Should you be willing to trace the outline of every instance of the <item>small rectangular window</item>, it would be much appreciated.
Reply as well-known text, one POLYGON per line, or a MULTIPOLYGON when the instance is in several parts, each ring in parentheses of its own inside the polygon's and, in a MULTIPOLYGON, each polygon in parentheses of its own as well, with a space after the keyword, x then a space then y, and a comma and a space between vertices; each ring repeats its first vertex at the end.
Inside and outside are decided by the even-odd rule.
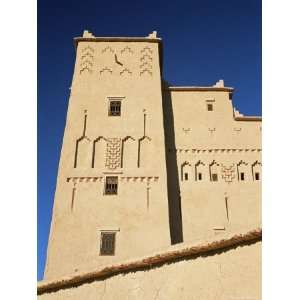
POLYGON ((106 176, 105 189, 105 194, 110 195, 117 194, 118 188, 118 177, 116 176, 108 176, 107 178, 106 176))
POLYGON ((185 173, 184 175, 184 179, 187 180, 188 180, 188 173, 185 173))
POLYGON ((209 111, 213 111, 213 104, 207 104, 207 110, 209 111))
POLYGON ((201 181, 202 179, 202 173, 198 173, 198 180, 201 181))
POLYGON ((260 175, 257 171, 255 174, 255 180, 258 180, 256 181, 260 180, 260 175))
POLYGON ((116 236, 115 232, 102 232, 101 235, 100 254, 101 255, 114 255, 115 253, 115 236, 116 236))
POLYGON ((121 101, 109 101, 109 116, 120 116, 121 114, 121 101))
POLYGON ((245 177, 243 172, 241 172, 240 175, 240 180, 243 181, 245 180, 245 177))
POLYGON ((215 182, 218 181, 218 174, 214 173, 213 173, 211 177, 213 182, 214 180, 215 182))

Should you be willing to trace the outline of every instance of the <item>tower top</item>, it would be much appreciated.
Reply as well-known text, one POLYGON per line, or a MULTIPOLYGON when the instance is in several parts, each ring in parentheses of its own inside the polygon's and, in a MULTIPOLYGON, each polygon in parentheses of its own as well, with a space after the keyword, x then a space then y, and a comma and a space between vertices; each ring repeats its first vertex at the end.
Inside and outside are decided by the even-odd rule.
POLYGON ((75 37, 74 39, 75 49, 77 46, 78 42, 83 41, 90 41, 95 42, 99 41, 100 42, 128 42, 162 42, 161 38, 157 38, 157 31, 154 31, 148 34, 148 36, 144 37, 97 37, 92 34, 89 30, 84 30, 83 35, 80 37, 75 37))

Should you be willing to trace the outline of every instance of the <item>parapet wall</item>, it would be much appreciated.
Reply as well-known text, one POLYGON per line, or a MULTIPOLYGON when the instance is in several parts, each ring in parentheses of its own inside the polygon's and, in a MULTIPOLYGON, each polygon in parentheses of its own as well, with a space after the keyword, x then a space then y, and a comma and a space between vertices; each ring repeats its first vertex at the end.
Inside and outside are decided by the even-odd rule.
POLYGON ((42 300, 63 299, 170 299, 236 299, 261 299, 261 273, 260 269, 261 253, 261 230, 257 229, 246 233, 218 239, 200 245, 176 246, 174 250, 139 260, 105 268, 95 272, 51 282, 40 282, 38 288, 38 299, 42 300))

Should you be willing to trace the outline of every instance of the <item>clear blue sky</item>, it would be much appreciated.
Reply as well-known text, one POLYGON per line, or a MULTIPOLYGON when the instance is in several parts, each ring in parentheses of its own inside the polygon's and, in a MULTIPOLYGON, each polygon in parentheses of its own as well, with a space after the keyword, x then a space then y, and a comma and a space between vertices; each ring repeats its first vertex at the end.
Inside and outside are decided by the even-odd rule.
POLYGON ((38 192, 38 265, 38 280, 42 280, 45 261, 59 158, 63 135, 68 98, 74 64, 75 54, 72 38, 81 35, 84 29, 89 29, 95 36, 146 36, 155 29, 162 39, 164 48, 163 71, 164 78, 173 85, 212 85, 219 79, 225 79, 225 86, 231 86, 235 88, 233 100, 235 107, 242 113, 250 115, 261 115, 261 0, 240 0, 156 1, 126 1, 122 0, 104 1, 38 0, 38 192))

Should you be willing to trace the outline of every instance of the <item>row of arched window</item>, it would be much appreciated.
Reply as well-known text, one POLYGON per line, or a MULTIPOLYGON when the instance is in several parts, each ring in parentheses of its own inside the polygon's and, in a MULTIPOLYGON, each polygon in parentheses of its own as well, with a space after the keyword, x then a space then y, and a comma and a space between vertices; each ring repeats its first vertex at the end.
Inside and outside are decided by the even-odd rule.
POLYGON ((226 178, 225 181, 230 181, 234 180, 243 181, 257 181, 261 180, 261 163, 257 160, 251 163, 242 160, 235 164, 231 164, 228 168, 219 163, 214 160, 208 163, 199 160, 196 164, 192 164, 186 161, 181 164, 181 181, 209 181, 216 182, 221 180, 221 178, 226 178))

